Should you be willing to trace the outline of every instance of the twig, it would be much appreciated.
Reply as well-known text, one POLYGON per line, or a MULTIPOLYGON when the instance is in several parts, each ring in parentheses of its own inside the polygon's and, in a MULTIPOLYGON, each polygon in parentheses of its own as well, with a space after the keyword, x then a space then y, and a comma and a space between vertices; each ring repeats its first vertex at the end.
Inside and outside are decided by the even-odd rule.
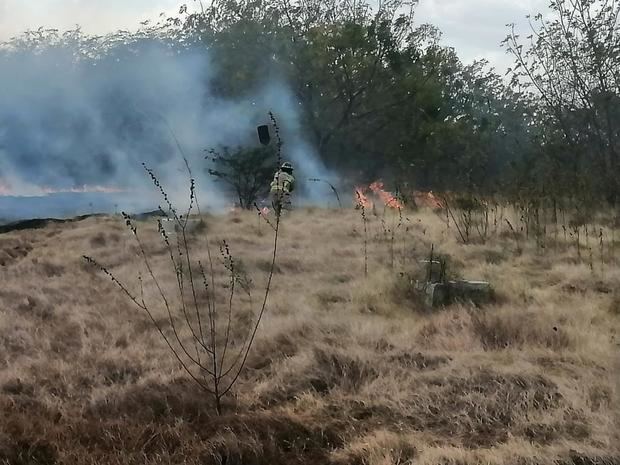
POLYGON ((331 183, 325 180, 317 178, 309 178, 308 181, 313 182, 322 182, 328 184, 335 195, 337 199, 339 206, 339 208, 342 208, 342 204, 341 199, 337 190, 331 183))

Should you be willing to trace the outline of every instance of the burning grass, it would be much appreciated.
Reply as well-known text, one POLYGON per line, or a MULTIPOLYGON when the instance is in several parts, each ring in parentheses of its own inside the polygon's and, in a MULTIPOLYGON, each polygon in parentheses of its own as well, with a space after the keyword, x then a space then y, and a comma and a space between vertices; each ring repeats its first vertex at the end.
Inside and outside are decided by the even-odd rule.
MULTIPOLYGON (((95 218, 29 231, 15 231, 0 237, 0 280, 0 463, 91 464, 170 463, 223 464, 500 464, 595 463, 618 463, 618 351, 620 323, 617 310, 620 275, 612 260, 592 270, 587 262, 572 264, 575 252, 570 246, 541 255, 534 244, 523 240, 515 254, 513 236, 489 238, 485 244, 462 245, 440 216, 427 211, 407 214, 394 239, 395 258, 391 268, 382 230, 399 212, 391 208, 386 219, 367 208, 368 276, 364 272, 364 241, 357 211, 294 211, 283 221, 279 267, 268 311, 234 395, 226 397, 221 418, 214 415, 212 402, 181 370, 144 315, 138 312, 106 281, 80 262, 81 253, 95 252, 117 275, 130 281, 135 277, 135 251, 131 237, 112 218, 95 218), (410 292, 410 276, 420 273, 416 260, 426 258, 431 241, 467 277, 489 279, 502 298, 482 310, 461 305, 426 313, 410 292)), ((208 217, 209 234, 215 239, 226 238, 259 289, 264 283, 264 251, 269 248, 269 234, 258 234, 257 212, 235 212, 233 217, 208 217)), ((154 251, 152 264, 164 283, 172 279, 153 224, 143 224, 146 246, 154 251)))

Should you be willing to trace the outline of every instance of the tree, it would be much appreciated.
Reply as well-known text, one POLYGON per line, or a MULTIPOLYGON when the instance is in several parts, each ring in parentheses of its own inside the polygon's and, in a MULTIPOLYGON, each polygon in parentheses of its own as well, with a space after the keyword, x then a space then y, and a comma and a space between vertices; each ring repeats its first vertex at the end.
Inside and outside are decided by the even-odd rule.
MULTIPOLYGON (((511 87, 483 61, 464 66, 453 49, 439 45, 440 32, 431 25, 417 25, 413 20, 413 4, 404 0, 389 0, 372 9, 367 1, 311 0, 216 0, 195 14, 182 7, 179 14, 133 34, 124 32, 93 39, 80 33, 41 35, 34 34, 12 44, 30 54, 57 43, 75 42, 86 67, 97 60, 122 64, 144 52, 146 42, 164 43, 174 56, 191 50, 191 56, 202 53, 213 65, 209 81, 195 87, 196 98, 248 98, 272 79, 286 83, 295 95, 293 124, 301 126, 327 167, 356 182, 371 182, 381 177, 397 182, 398 186, 487 193, 512 187, 552 191, 558 195, 579 184, 582 195, 591 189, 593 175, 606 176, 600 190, 612 191, 617 135, 617 92, 608 93, 618 73, 616 67, 607 69, 602 88, 592 76, 593 92, 580 91, 588 105, 565 105, 571 82, 557 69, 545 76, 548 63, 541 60, 553 51, 534 48, 530 55, 509 40, 507 44, 525 60, 531 59, 529 74, 521 74, 524 64, 517 71, 511 87), (587 156, 590 146, 596 142, 597 157, 587 156), (541 100, 536 84, 549 95, 541 100)), ((224 149, 221 154, 212 154, 210 170, 237 198, 238 205, 248 209, 266 190, 275 167, 270 165, 269 154, 259 149, 224 149)), ((122 128, 135 140, 145 115, 131 112, 131 124, 123 124, 122 128)), ((151 151, 169 153, 169 144, 156 143, 151 151)), ((551 40, 541 40, 535 47, 546 47, 551 40)), ((618 34, 609 30, 612 40, 618 34)))
POLYGON ((296 1, 292 0, 223 0, 214 2, 206 11, 190 15, 185 21, 186 43, 196 43, 196 34, 206 44, 222 72, 220 78, 215 79, 220 90, 228 95, 250 92, 259 81, 276 75, 288 82, 298 98, 304 126, 308 128, 313 143, 322 157, 331 167, 343 170, 353 167, 369 166, 371 170, 379 169, 383 151, 381 135, 392 123, 399 109, 415 100, 416 94, 409 91, 413 83, 411 60, 422 65, 420 48, 427 42, 434 43, 438 37, 437 30, 427 25, 414 27, 410 2, 395 0, 381 3, 378 9, 373 10, 368 2, 346 2, 331 0, 296 1), (380 137, 370 144, 367 135, 373 133, 380 137))
POLYGON ((211 161, 212 167, 208 169, 208 173, 227 185, 230 190, 237 196, 239 207, 250 210, 261 196, 267 195, 271 181, 276 169, 276 155, 272 146, 262 147, 238 148, 233 152, 226 146, 219 153, 212 149, 207 159, 211 161))
MULTIPOLYGON (((379 170, 385 140, 382 136, 394 121, 393 115, 407 105, 415 105, 416 94, 408 91, 412 68, 409 64, 418 60, 420 43, 435 31, 427 27, 414 28, 411 12, 400 14, 407 2, 392 1, 382 2, 375 12, 365 2, 342 2, 341 6, 334 6, 329 2, 322 15, 313 15, 302 6, 298 6, 285 16, 289 19, 288 29, 304 32, 292 41, 296 49, 296 58, 290 71, 304 109, 305 120, 314 137, 314 141, 321 155, 333 166, 343 169, 351 167, 351 161, 357 159, 373 171, 379 170), (324 19, 307 20, 314 17, 324 19)), ((320 8, 313 4, 315 12, 320 8)))
POLYGON ((620 36, 618 22, 620 15, 620 0, 556 0, 549 3, 552 18, 544 19, 541 13, 530 19, 531 34, 527 38, 529 44, 525 47, 513 24, 510 33, 503 43, 515 59, 515 66, 510 71, 514 87, 524 87, 526 91, 537 97, 541 123, 545 125, 544 137, 541 142, 543 147, 564 146, 564 163, 572 173, 569 190, 581 197, 588 195, 596 184, 596 194, 616 205, 620 200, 620 180, 617 174, 620 170, 620 36))

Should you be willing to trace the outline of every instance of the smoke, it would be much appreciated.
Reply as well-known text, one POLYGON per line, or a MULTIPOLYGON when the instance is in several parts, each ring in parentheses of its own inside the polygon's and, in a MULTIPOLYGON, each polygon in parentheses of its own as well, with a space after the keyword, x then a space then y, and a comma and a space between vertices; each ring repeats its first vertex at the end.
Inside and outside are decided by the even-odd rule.
MULTIPOLYGON (((36 52, 0 51, 0 195, 9 193, 14 196, 36 195, 91 186, 101 186, 130 191, 119 206, 128 209, 142 209, 156 206, 160 200, 142 166, 144 162, 156 172, 176 200, 187 197, 188 182, 183 161, 174 140, 175 134, 197 177, 203 203, 217 209, 231 202, 205 174, 204 149, 221 146, 257 145, 256 125, 268 122, 268 111, 273 111, 282 128, 284 156, 295 164, 301 181, 308 177, 328 178, 329 174, 307 142, 300 121, 300 106, 284 82, 271 78, 250 93, 252 97, 239 100, 228 100, 217 96, 209 84, 218 71, 205 51, 172 52, 160 43, 146 41, 131 47, 123 46, 96 59, 76 59, 78 45, 51 47, 36 52)), ((320 202, 326 194, 324 186, 309 186, 303 192, 306 201, 320 202)), ((4 205, 0 196, 0 218, 4 205)))

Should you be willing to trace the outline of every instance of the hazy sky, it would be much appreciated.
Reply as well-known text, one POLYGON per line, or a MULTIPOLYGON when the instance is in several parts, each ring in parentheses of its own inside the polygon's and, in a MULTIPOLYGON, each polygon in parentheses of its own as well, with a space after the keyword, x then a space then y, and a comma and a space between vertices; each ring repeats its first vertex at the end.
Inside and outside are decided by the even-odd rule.
MULTIPOLYGON (((512 22, 523 24, 525 14, 545 11, 548 0, 430 0, 421 0, 416 13, 419 22, 429 22, 439 27, 444 35, 445 44, 455 47, 464 61, 469 61, 475 58, 487 58, 499 69, 505 68, 510 60, 499 46, 507 31, 506 24, 512 22)), ((101 33, 123 28, 132 29, 142 20, 150 18, 155 20, 161 11, 173 13, 184 0, 0 0, 0 40, 8 38, 28 28, 35 29, 42 26, 64 29, 80 24, 86 32, 101 33)), ((197 4, 192 0, 185 1, 189 6, 197 4)))

